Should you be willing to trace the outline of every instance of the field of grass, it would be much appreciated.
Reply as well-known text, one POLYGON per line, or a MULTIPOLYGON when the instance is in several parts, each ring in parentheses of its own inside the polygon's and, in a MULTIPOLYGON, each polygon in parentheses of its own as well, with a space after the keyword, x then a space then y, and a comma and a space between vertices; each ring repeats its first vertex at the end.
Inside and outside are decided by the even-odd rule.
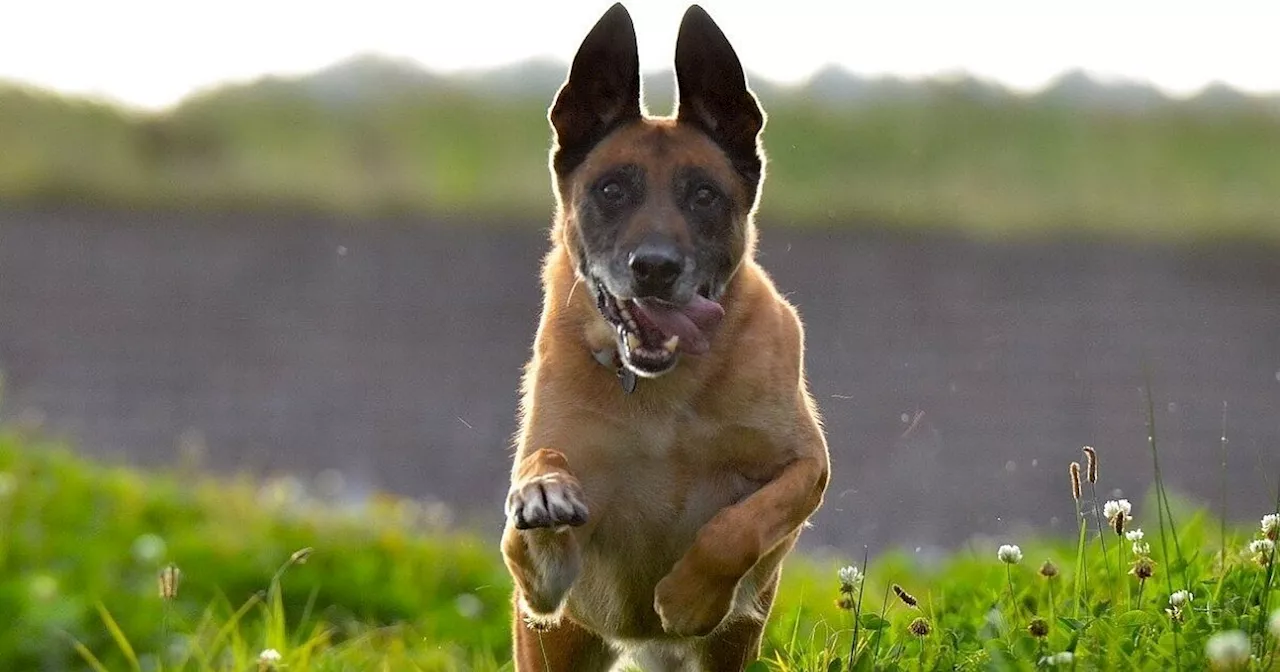
MULTIPOLYGON (((950 228, 975 235, 1037 234, 1062 231, 1173 238, 1236 233, 1272 237, 1280 235, 1280 120, 1280 114, 1246 106, 1215 109, 1172 103, 1137 112, 1084 109, 1047 99, 992 95, 938 83, 911 99, 852 107, 804 102, 804 96, 773 92, 763 100, 770 115, 765 141, 771 159, 762 215, 769 226, 828 224, 950 228)), ((345 105, 324 104, 296 87, 281 83, 206 93, 165 114, 142 114, 13 87, 0 87, 0 202, 71 202, 130 207, 298 208, 351 213, 461 213, 545 222, 551 201, 546 165, 549 132, 543 99, 485 97, 463 89, 440 89, 345 105)))
MULTIPOLYGON (((428 508, 407 500, 381 496, 356 506, 332 502, 294 480, 216 479, 186 465, 153 474, 88 462, 43 435, 10 426, 0 435, 0 670, 510 670, 507 654, 510 586, 492 537, 444 527, 428 508)), ((1137 542, 1113 532, 1115 522, 1090 513, 1092 494, 1085 472, 1081 539, 978 539, 942 563, 923 566, 909 553, 889 551, 872 558, 795 558, 788 565, 762 660, 753 663, 752 672, 927 669, 1203 669, 1211 656, 1244 656, 1218 669, 1280 670, 1280 582, 1274 577, 1276 526, 1221 529, 1211 513, 1172 502, 1158 490, 1122 517, 1127 533, 1145 527, 1145 539, 1137 542), (1192 595, 1180 603, 1170 597, 1184 589, 1192 595), (1149 559, 1150 579, 1137 578, 1149 559)), ((1061 503, 1066 516, 1075 512, 1065 467, 1061 503)))

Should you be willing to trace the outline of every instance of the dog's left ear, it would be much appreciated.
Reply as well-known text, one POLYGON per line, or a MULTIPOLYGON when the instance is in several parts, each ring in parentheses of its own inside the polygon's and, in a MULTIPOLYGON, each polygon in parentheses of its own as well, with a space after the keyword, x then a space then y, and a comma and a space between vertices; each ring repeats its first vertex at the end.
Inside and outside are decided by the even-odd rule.
POLYGON ((721 29, 699 5, 691 5, 685 13, 678 34, 675 57, 675 70, 678 92, 677 120, 695 125, 709 135, 728 155, 736 168, 755 189, 761 177, 762 161, 757 139, 764 123, 764 116, 754 95, 749 91, 739 58, 721 29))

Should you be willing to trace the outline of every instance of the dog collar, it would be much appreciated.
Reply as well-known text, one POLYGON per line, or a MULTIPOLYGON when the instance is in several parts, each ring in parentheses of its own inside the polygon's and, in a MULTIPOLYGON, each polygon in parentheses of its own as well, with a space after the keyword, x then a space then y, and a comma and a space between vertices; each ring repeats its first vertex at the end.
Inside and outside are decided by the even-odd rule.
POLYGON ((633 393, 637 384, 637 377, 635 373, 624 366, 617 350, 613 348, 600 349, 592 352, 594 359, 603 366, 613 369, 619 380, 622 390, 627 394, 633 393))

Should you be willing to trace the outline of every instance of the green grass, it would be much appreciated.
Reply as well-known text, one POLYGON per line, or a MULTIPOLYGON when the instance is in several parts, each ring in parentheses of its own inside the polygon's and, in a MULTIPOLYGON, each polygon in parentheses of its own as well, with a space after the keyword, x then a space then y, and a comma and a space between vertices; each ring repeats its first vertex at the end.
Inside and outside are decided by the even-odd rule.
MULTIPOLYGON (((814 105, 779 91, 763 101, 771 116, 764 139, 771 160, 761 215, 768 226, 821 225, 951 228, 977 236, 1032 235, 1064 231, 1163 239, 1240 234, 1276 238, 1280 225, 1280 115, 1248 107, 1213 110, 1171 102, 1140 113, 1070 108, 1046 99, 976 95, 964 87, 936 84, 916 100, 851 108, 814 105)), ((545 100, 486 98, 460 88, 407 94, 373 104, 325 107, 290 85, 260 86, 199 95, 167 114, 138 114, 18 88, 0 88, 0 200, 7 202, 74 202, 125 207, 298 208, 350 214, 403 213, 469 214, 543 222, 552 205, 546 153, 550 142, 545 100)))
MULTIPOLYGON (((291 480, 215 479, 185 468, 149 473, 88 462, 41 435, 11 428, 0 430, 0 619, 0 669, 29 670, 489 670, 508 669, 509 583, 493 541, 444 527, 412 502, 381 496, 356 509, 322 501, 291 480), (170 564, 182 572, 175 599, 161 599, 157 578, 170 564), (266 648, 280 651, 281 664, 259 667, 258 657, 266 648)), ((1257 526, 1228 530, 1223 558, 1219 526, 1210 512, 1163 499, 1155 492, 1136 505, 1130 527, 1145 527, 1156 574, 1143 584, 1127 573, 1135 560, 1130 543, 1110 532, 1104 556, 1091 515, 1082 575, 1072 570, 1082 558, 1074 539, 981 539, 938 564, 923 566, 911 553, 891 552, 858 564, 867 577, 857 590, 842 593, 835 569, 850 559, 797 557, 789 562, 758 670, 829 672, 848 669, 856 610, 859 617, 855 669, 1035 669, 1045 657, 1071 651, 1077 669, 1202 669, 1209 637, 1224 630, 1243 630, 1258 661, 1252 669, 1280 669, 1280 639, 1267 633, 1266 615, 1280 605, 1273 569, 1246 548, 1257 526), (1174 620, 1167 612, 1170 593, 1186 588, 1196 596, 1174 620), (995 558, 998 544, 1019 543, 1024 556, 1019 564, 1005 565, 995 558), (1036 571, 1048 559, 1060 570, 1052 579, 1036 571), (895 583, 918 602, 910 607, 890 589, 895 583), (919 638, 908 630, 920 618, 931 631, 919 638), (1178 522, 1163 540, 1156 521, 1178 522), (1041 639, 1028 628, 1038 618, 1047 631, 1041 639)), ((1074 508, 1064 476, 1061 508, 1074 508)))

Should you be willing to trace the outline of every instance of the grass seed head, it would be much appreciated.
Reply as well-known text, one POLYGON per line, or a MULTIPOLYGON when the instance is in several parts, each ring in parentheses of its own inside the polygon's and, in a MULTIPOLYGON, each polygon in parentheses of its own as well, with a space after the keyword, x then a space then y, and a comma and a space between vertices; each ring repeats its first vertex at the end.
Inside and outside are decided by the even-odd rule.
POLYGON ((289 560, 290 564, 301 565, 305 564, 313 552, 313 548, 309 547, 305 547, 296 551, 291 555, 289 560))
POLYGON ((1039 569, 1039 574, 1047 579, 1052 578, 1058 575, 1059 571, 1056 565, 1050 560, 1046 560, 1039 569))
POLYGON ((1080 467, 1079 463, 1073 461, 1070 465, 1069 472, 1070 470, 1071 487, 1073 499, 1078 503, 1082 498, 1081 488, 1080 467))
POLYGON ((929 635, 931 631, 931 626, 928 620, 923 617, 917 617, 909 624, 908 628, 912 635, 923 638, 929 635))
POLYGON ((158 577, 159 596, 165 600, 171 600, 177 597, 181 576, 181 572, 177 566, 173 564, 169 564, 160 570, 158 577))
POLYGON ((892 590, 903 603, 910 607, 914 608, 918 606, 918 600, 899 585, 900 584, 892 584, 892 590))
POLYGON ((1129 573, 1140 580, 1145 581, 1153 576, 1156 563, 1148 555, 1140 555, 1133 563, 1129 573))
POLYGON ((1048 637, 1049 631, 1049 624, 1042 618, 1037 617, 1032 619, 1028 626, 1028 631, 1033 637, 1040 638, 1048 637))
POLYGON ((1082 450, 1085 454, 1087 458, 1087 478, 1090 483, 1096 484, 1098 476, 1098 462, 1096 450, 1090 446, 1084 446, 1082 450))

